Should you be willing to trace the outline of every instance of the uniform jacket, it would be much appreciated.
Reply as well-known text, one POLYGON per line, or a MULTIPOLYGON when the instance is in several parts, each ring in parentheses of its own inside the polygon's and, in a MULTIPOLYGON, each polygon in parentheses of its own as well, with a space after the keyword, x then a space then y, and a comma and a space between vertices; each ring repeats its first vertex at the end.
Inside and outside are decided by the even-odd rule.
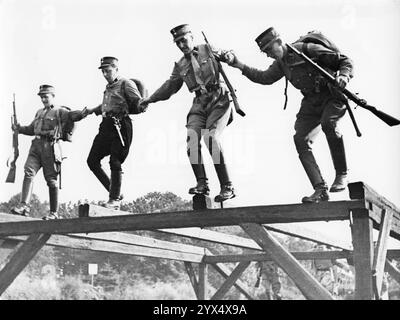
MULTIPOLYGON (((149 99, 150 102, 155 102, 168 99, 180 89, 185 82, 190 92, 192 92, 200 89, 200 85, 196 80, 190 57, 183 56, 179 61, 175 63, 171 76, 160 88, 153 93, 149 99)), ((205 44, 201 44, 194 48, 193 53, 199 64, 201 72, 201 78, 205 86, 220 84, 220 83, 218 66, 205 44)), ((212 49, 212 54, 218 57, 226 51, 212 49)))
MULTIPOLYGON (((292 53, 287 52, 281 60, 275 60, 266 71, 262 71, 245 65, 241 73, 254 82, 268 85, 272 84, 285 76, 294 87, 302 91, 303 95, 314 91, 317 79, 322 77, 313 68, 304 62, 302 58, 292 53)), ((307 43, 307 55, 318 64, 332 73, 337 72, 350 78, 353 76, 353 62, 346 56, 333 51, 321 45, 312 43, 307 43)), ((300 51, 303 51, 303 42, 293 44, 294 47, 300 51)))
POLYGON ((103 99, 102 103, 98 107, 94 109, 94 113, 97 115, 110 112, 116 114, 129 114, 130 108, 134 106, 136 107, 138 103, 141 98, 141 95, 135 83, 134 82, 122 77, 117 77, 113 83, 107 84, 103 95, 103 99))
POLYGON ((20 126, 19 132, 26 135, 47 135, 51 136, 55 134, 55 129, 59 126, 59 121, 57 115, 58 111, 59 113, 61 123, 65 123, 69 120, 75 122, 80 120, 83 118, 82 111, 70 111, 65 108, 58 106, 52 106, 49 108, 43 108, 38 110, 33 121, 27 126, 20 126))

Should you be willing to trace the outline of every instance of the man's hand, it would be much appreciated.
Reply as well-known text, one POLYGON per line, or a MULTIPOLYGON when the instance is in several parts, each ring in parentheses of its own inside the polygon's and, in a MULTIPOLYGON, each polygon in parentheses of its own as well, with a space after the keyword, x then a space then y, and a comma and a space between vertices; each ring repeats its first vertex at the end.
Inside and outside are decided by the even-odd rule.
POLYGON ((244 65, 241 61, 239 61, 237 57, 233 51, 229 51, 225 53, 225 62, 230 66, 242 70, 244 65))
POLYGON ((338 75, 335 80, 338 86, 343 89, 345 88, 349 81, 349 78, 347 76, 343 75, 338 75))
POLYGON ((82 118, 84 118, 88 115, 92 113, 92 112, 89 111, 91 110, 86 107, 84 107, 81 112, 82 116, 82 118))
POLYGON ((12 128, 11 126, 12 131, 19 131, 20 127, 20 124, 18 123, 16 124, 12 123, 12 128))
POLYGON ((138 110, 142 113, 146 111, 150 102, 148 99, 145 98, 140 100, 138 106, 138 110))

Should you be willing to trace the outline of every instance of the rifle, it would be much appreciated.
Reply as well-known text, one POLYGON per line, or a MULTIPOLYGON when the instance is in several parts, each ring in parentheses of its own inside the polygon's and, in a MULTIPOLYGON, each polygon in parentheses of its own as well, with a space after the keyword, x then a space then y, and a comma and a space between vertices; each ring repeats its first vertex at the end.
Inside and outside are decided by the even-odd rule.
POLYGON ((202 33, 205 41, 211 57, 212 57, 217 64, 220 72, 229 90, 234 104, 235 110, 237 113, 243 117, 247 114, 242 110, 241 109, 237 99, 237 97, 235 93, 235 89, 233 88, 224 71, 220 62, 215 57, 213 53, 210 45, 203 31, 202 33))
MULTIPOLYGON (((18 130, 13 130, 12 145, 13 151, 12 149, 12 154, 7 161, 7 167, 9 167, 10 168, 6 179, 6 183, 13 183, 15 182, 16 170, 16 161, 19 156, 18 141, 18 130)), ((16 114, 16 113, 15 92, 13 95, 13 114, 11 117, 11 124, 15 126, 18 124, 16 114)))
MULTIPOLYGON (((352 101, 359 106, 370 111, 376 116, 390 126, 400 125, 400 120, 397 119, 379 110, 372 106, 367 104, 367 102, 363 99, 361 99, 351 92, 345 88, 341 91, 348 99, 352 101)), ((331 83, 335 84, 335 78, 330 74, 313 61, 303 53, 299 51, 290 44, 286 44, 288 48, 294 52, 294 53, 302 58, 318 72, 331 83)), ((347 103, 347 108, 348 110, 356 130, 359 137, 361 134, 359 131, 354 119, 354 115, 352 113, 350 108, 347 103)))

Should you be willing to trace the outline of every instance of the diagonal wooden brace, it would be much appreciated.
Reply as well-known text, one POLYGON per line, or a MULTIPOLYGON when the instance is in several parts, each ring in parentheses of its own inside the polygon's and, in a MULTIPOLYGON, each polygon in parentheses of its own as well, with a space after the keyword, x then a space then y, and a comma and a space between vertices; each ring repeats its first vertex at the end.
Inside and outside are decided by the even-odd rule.
POLYGON ((300 290, 307 299, 316 300, 333 300, 332 296, 290 253, 261 225, 253 223, 249 223, 247 224, 241 224, 242 229, 258 243, 271 257, 280 268, 285 271, 288 275, 295 283, 300 290))
POLYGON ((198 280, 194 271, 192 263, 188 262, 185 261, 184 264, 190 280, 196 296, 197 298, 198 300, 199 298, 199 285, 198 280))
POLYGON ((389 236, 391 229, 391 225, 393 217, 393 213, 392 210, 387 210, 383 209, 382 212, 382 216, 378 238, 374 253, 374 257, 372 270, 373 284, 375 297, 379 300, 381 296, 382 284, 387 253, 387 244, 389 236))
POLYGON ((50 238, 51 234, 43 234, 37 233, 29 236, 29 237, 17 250, 12 256, 8 262, 3 268, 0 272, 0 295, 9 287, 14 280, 22 271, 31 260, 36 254, 45 244, 49 238, 50 238))
POLYGON ((246 262, 240 262, 237 266, 222 285, 217 291, 211 298, 210 300, 221 300, 224 296, 236 282, 242 274, 250 264, 250 260, 246 262))

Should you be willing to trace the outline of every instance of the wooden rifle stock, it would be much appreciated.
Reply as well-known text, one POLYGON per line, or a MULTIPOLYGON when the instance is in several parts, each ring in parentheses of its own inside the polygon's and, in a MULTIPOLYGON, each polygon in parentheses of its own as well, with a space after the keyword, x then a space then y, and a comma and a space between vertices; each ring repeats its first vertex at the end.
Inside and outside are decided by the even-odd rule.
MULTIPOLYGON (((15 182, 16 172, 16 161, 19 156, 18 141, 18 132, 19 131, 15 130, 13 131, 12 146, 13 150, 11 155, 7 161, 7 166, 9 167, 9 171, 6 179, 6 183, 13 183, 15 182)), ((13 114, 11 117, 11 124, 13 125, 17 125, 16 109, 15 98, 15 93, 13 96, 13 114)))

